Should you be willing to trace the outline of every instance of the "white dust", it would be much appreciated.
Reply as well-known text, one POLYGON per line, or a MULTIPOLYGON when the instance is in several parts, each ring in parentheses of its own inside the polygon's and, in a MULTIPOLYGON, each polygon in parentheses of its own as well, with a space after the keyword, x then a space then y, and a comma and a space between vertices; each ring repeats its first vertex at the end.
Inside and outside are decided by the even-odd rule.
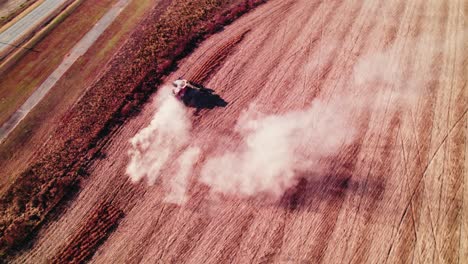
POLYGON ((130 141, 131 147, 129 151, 130 161, 126 171, 133 182, 137 182, 146 176, 150 185, 154 184, 160 175, 162 171, 174 154, 181 150, 189 142, 190 138, 191 123, 188 115, 182 104, 172 95, 169 87, 163 87, 160 91, 157 98, 157 102, 158 107, 150 124, 137 133, 130 141))
POLYGON ((241 115, 234 130, 241 135, 243 143, 238 149, 225 152, 219 156, 210 157, 203 166, 200 178, 201 182, 211 187, 213 192, 236 196, 247 197, 259 194, 264 194, 273 198, 278 198, 288 189, 292 187, 297 183, 300 172, 318 173, 322 172, 326 165, 321 160, 336 154, 340 148, 353 142, 357 129, 348 125, 348 113, 344 111, 336 104, 325 103, 315 100, 307 110, 290 112, 279 115, 262 115, 256 112, 253 105, 241 115))
MULTIPOLYGON (((200 134, 195 143, 188 110, 170 94, 170 89, 165 86, 158 95, 156 112, 149 126, 143 129, 131 140, 130 161, 126 172, 135 183, 146 177, 149 184, 154 184, 165 168, 172 172, 167 184, 169 192, 165 198, 166 202, 184 204, 189 198, 187 194, 190 178, 211 188, 211 193, 243 198, 259 195, 266 195, 273 198, 280 198, 287 190, 295 185, 307 173, 317 175, 325 175, 329 158, 335 157, 343 148, 352 144, 356 141, 361 120, 359 120, 367 110, 384 105, 384 98, 394 98, 391 102, 387 101, 385 112, 389 111, 388 107, 397 108, 402 106, 397 103, 405 100, 412 106, 420 94, 412 89, 401 90, 403 75, 396 51, 392 49, 388 51, 372 53, 361 58, 353 69, 354 83, 349 83, 336 95, 326 98, 320 96, 311 102, 305 110, 268 115, 258 112, 254 103, 240 115, 233 130, 236 139, 241 139, 232 146, 225 146, 226 138, 204 138, 200 134), (222 152, 207 152, 203 145, 196 142, 213 142, 222 152), (356 91, 363 97, 358 97, 356 91)), ((424 83, 417 83, 418 87, 424 83)))

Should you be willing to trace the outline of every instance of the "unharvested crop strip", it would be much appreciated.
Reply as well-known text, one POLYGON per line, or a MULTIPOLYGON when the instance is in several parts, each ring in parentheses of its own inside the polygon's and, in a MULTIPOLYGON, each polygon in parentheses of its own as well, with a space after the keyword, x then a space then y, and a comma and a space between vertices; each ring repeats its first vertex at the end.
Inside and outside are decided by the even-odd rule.
POLYGON ((117 226, 118 222, 124 215, 123 211, 108 203, 104 203, 97 208, 88 218, 84 223, 80 229, 78 229, 71 239, 53 259, 51 263, 81 263, 90 258, 109 234, 111 230, 117 226))

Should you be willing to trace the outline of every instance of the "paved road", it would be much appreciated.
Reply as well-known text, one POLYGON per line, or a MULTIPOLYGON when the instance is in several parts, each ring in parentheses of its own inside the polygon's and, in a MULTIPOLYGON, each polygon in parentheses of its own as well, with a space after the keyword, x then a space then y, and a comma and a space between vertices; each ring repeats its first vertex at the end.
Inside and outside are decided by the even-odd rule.
POLYGON ((52 15, 56 10, 69 0, 46 0, 42 3, 33 10, 0 34, 0 54, 14 45, 18 44, 18 42, 21 42, 23 37, 33 31, 52 15))
POLYGON ((62 62, 54 71, 34 92, 25 102, 5 123, 0 125, 0 142, 2 142, 16 127, 24 118, 44 97, 49 91, 73 64, 81 56, 89 49, 98 38, 110 25, 117 17, 120 13, 128 4, 130 0, 120 0, 106 13, 84 37, 75 45, 62 62))
MULTIPOLYGON (((201 147, 201 155, 191 173, 186 205, 167 204, 168 185, 176 174, 180 151, 173 153, 154 186, 147 186, 145 182, 133 185, 125 173, 128 163, 129 139, 150 124, 159 103, 148 104, 141 114, 121 127, 106 146, 106 158, 95 161, 77 196, 64 213, 41 231, 34 246, 17 259, 18 263, 45 262, 53 257, 82 226, 100 203, 107 200, 126 211, 125 218, 92 258, 91 263, 466 263, 468 259, 468 143, 466 48, 463 8, 468 1, 384 0, 317 1, 313 0, 271 0, 265 5, 237 21, 221 33, 207 40, 169 79, 182 75, 196 77, 197 65, 201 65, 219 50, 218 46, 236 37, 247 29, 251 30, 203 85, 215 89, 230 105, 191 116, 193 143, 201 147), (248 187, 257 188, 269 184, 273 169, 297 154, 286 152, 287 156, 247 172, 245 168, 286 149, 273 147, 284 141, 284 127, 295 126, 293 132, 301 131, 309 125, 303 114, 313 104, 319 107, 311 112, 316 129, 294 134, 290 142, 306 155, 310 172, 292 176, 298 181, 277 203, 266 202, 262 197, 246 199, 219 194, 223 189, 241 193, 248 187), (265 134, 258 150, 256 140, 246 141, 235 129, 239 117, 254 102, 257 110, 269 114, 289 114, 265 134), (215 169, 211 182, 201 179, 207 161, 230 153, 215 169), (225 161, 237 157, 240 165, 233 168, 225 161), (253 153, 261 153, 260 159, 243 159, 253 153), (330 139, 340 139, 344 146, 334 144, 330 139), (298 147, 297 142, 304 143, 304 148, 298 147)), ((252 123, 251 130, 277 123, 278 118, 269 118, 266 123, 252 123)), ((167 151, 155 149, 154 159, 167 158, 167 151)))

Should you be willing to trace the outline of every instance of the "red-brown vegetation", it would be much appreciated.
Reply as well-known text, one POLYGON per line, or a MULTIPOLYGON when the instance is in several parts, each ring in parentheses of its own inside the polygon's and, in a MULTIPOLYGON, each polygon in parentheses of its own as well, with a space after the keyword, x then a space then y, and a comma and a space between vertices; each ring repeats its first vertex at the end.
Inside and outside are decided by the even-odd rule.
POLYGON ((104 203, 99 206, 88 218, 81 227, 74 234, 69 241, 52 260, 52 263, 82 263, 91 257, 97 249, 99 245, 103 242, 113 229, 117 226, 118 222, 124 215, 123 211, 108 203, 104 203))

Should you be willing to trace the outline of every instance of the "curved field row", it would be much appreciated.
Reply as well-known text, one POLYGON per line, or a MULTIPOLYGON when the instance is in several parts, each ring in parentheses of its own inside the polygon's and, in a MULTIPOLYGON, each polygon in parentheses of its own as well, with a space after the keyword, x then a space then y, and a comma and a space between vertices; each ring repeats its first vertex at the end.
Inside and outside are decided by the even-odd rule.
POLYGON ((241 42, 245 35, 248 34, 248 30, 238 35, 233 37, 218 47, 214 47, 214 50, 211 55, 207 58, 202 58, 201 62, 197 62, 188 72, 186 78, 192 82, 201 84, 208 79, 213 72, 218 68, 226 57, 231 53, 233 48, 240 42, 241 42))

